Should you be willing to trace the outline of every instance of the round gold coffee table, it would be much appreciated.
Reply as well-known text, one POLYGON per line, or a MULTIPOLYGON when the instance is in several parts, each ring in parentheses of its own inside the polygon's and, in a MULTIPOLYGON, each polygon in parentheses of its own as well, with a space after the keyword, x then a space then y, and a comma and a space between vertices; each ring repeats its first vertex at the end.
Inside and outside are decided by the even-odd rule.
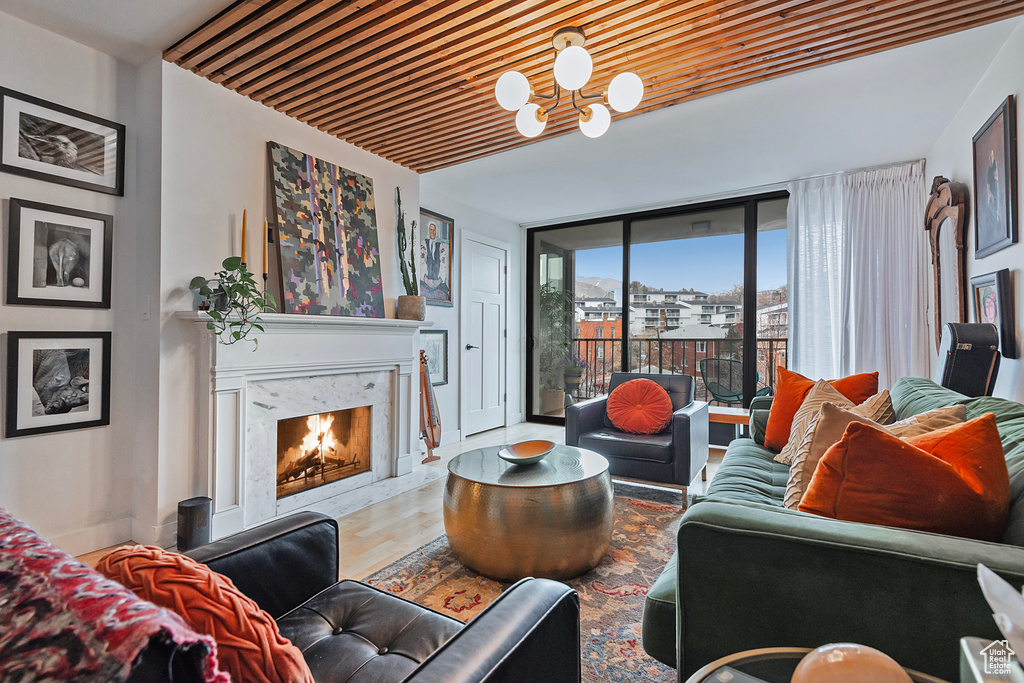
POLYGON ((539 463, 524 466, 508 463, 498 457, 499 446, 465 452, 449 462, 444 501, 444 524, 450 547, 461 563, 482 575, 501 581, 513 581, 527 576, 562 579, 578 576, 597 565, 610 546, 613 524, 613 492, 607 460, 592 451, 559 445, 539 463))

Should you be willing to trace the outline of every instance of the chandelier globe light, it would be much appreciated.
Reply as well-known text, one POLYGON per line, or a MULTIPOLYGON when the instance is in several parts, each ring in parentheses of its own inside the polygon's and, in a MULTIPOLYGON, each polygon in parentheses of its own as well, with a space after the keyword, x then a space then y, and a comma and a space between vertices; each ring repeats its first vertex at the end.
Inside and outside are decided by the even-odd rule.
POLYGON ((557 53, 553 70, 555 83, 553 95, 539 95, 545 99, 553 99, 554 103, 547 109, 531 101, 537 95, 525 75, 514 70, 502 74, 495 86, 495 96, 502 109, 517 112, 515 120, 517 130, 526 137, 537 137, 544 131, 549 114, 558 106, 564 91, 568 91, 571 105, 579 114, 579 128, 589 138, 598 138, 610 128, 611 116, 608 107, 621 114, 636 109, 643 96, 644 90, 643 82, 636 73, 626 72, 616 75, 601 94, 585 94, 583 90, 593 74, 593 60, 584 48, 585 36, 581 28, 569 27, 560 29, 555 33, 552 43, 557 53))

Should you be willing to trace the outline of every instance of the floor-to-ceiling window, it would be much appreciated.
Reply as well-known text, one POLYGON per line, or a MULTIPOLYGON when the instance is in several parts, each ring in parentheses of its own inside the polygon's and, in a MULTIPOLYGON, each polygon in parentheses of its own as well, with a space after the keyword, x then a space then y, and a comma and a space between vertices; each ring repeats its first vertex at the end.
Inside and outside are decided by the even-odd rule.
POLYGON ((561 421, 565 404, 605 393, 612 373, 624 368, 634 372, 685 374, 694 377, 698 399, 722 405, 747 405, 752 396, 770 392, 776 380, 776 366, 786 364, 786 196, 785 192, 532 229, 528 237, 528 310, 527 419, 561 421))

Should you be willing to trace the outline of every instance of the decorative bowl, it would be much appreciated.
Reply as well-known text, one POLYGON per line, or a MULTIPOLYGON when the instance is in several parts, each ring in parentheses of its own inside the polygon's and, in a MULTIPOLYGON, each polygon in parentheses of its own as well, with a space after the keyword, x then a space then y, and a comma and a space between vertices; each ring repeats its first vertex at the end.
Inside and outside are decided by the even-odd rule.
POLYGON ((499 457, 508 462, 519 465, 526 465, 533 464, 541 460, 554 449, 556 443, 546 440, 532 440, 513 444, 501 449, 498 453, 499 457))

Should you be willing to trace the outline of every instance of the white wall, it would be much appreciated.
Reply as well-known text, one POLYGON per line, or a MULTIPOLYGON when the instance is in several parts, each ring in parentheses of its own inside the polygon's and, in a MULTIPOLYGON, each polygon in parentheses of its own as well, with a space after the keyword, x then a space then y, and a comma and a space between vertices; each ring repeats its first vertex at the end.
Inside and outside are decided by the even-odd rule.
MULTIPOLYGON (((459 440, 461 433, 459 393, 460 379, 459 362, 463 346, 459 326, 461 303, 462 232, 466 231, 505 242, 510 245, 508 264, 509 282, 507 369, 506 392, 508 396, 507 413, 509 425, 523 421, 524 392, 525 334, 523 326, 525 319, 525 305, 523 293, 525 273, 525 232, 517 224, 466 205, 448 196, 441 185, 424 180, 421 184, 421 207, 453 218, 455 223, 453 280, 452 285, 454 308, 426 306, 426 319, 434 322, 433 330, 443 329, 449 331, 449 384, 434 387, 442 420, 443 434, 442 445, 459 440)), ((416 214, 411 204, 406 217, 411 220, 416 214)), ((417 226, 417 240, 421 227, 417 226)))
POLYGON ((137 160, 142 141, 136 115, 137 69, 115 59, 0 12, 0 74, 6 87, 127 125, 125 194, 123 198, 8 174, 0 174, 0 193, 5 235, 9 218, 9 199, 13 197, 114 215, 111 310, 0 305, 0 331, 112 331, 112 359, 111 422, 109 426, 0 440, 0 505, 70 552, 84 552, 130 538, 132 509, 132 465, 135 452, 135 424, 144 418, 135 401, 135 371, 140 361, 134 338, 139 327, 137 249, 143 238, 138 212, 141 195, 137 160))
MULTIPOLYGON (((927 156, 927 170, 930 177, 942 175, 969 186, 972 215, 969 220, 969 238, 966 244, 968 256, 968 278, 1006 268, 1011 270, 1016 308, 1017 342, 1020 349, 1020 330, 1024 317, 1024 243, 1019 243, 980 260, 974 258, 974 222, 973 209, 976 199, 973 177, 972 138, 1008 95, 1016 95, 1018 102, 1018 138, 1024 130, 1021 118, 1024 106, 1020 99, 1024 84, 1024 23, 1021 23, 1012 33, 978 83, 973 92, 936 142, 927 156)), ((1024 364, 1021 359, 1002 358, 994 395, 1024 402, 1024 364)), ((1018 170, 1018 196, 1024 198, 1024 174, 1018 170)), ((970 320, 973 320, 973 305, 969 302, 970 320)), ((1019 220, 1024 219, 1024 214, 1018 205, 1019 220)), ((1024 160, 1018 143, 1018 159, 1024 160)), ((933 365, 941 370, 941 362, 933 365)))
POLYGON ((394 316, 394 299, 401 291, 396 247, 395 188, 401 186, 404 207, 419 205, 419 181, 416 173, 348 144, 169 63, 161 64, 162 121, 160 288, 159 450, 156 479, 145 484, 152 489, 143 493, 145 521, 134 531, 136 541, 171 543, 178 500, 206 493, 208 475, 195 438, 196 403, 207 398, 196 395, 195 334, 189 325, 173 317, 176 311, 192 309, 193 298, 186 285, 194 275, 212 275, 225 257, 239 254, 239 235, 243 208, 248 209, 250 263, 259 268, 261 230, 269 196, 266 143, 272 140, 323 158, 373 179, 387 316, 394 316))

